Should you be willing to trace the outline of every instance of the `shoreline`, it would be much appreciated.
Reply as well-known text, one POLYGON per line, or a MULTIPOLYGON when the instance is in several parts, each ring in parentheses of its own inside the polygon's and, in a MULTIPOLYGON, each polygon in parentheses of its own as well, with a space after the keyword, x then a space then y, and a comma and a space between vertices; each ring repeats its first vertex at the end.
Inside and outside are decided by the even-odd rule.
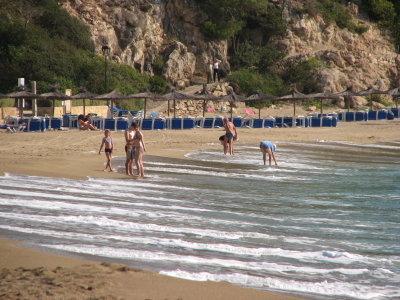
MULTIPOLYGON (((71 288, 76 288, 79 296, 111 296, 107 299, 162 299, 219 299, 223 300, 234 299, 301 299, 301 298, 273 292, 269 292, 241 287, 221 282, 204 282, 185 280, 161 275, 155 272, 134 269, 114 263, 101 264, 110 259, 86 259, 84 255, 59 253, 44 250, 17 240, 0 238, 0 267, 9 269, 3 272, 5 283, 0 289, 0 294, 12 294, 18 289, 40 294, 45 299, 53 299, 44 297, 49 285, 42 282, 45 278, 54 277, 52 292, 59 297, 70 295, 71 288), (80 274, 90 277, 93 283, 81 283, 86 281, 80 274), (28 280, 19 280, 22 276, 28 280), (135 298, 130 297, 134 291, 135 298)), ((50 131, 42 133, 33 132, 13 134, 0 133, 1 138, 0 177, 6 173, 85 180, 89 177, 134 180, 121 173, 102 171, 105 156, 96 154, 104 133, 73 130, 66 131, 50 131)), ((287 142, 313 143, 318 141, 341 142, 360 144, 378 144, 384 142, 400 142, 400 120, 390 121, 375 121, 359 123, 341 123, 335 128, 281 128, 259 129, 238 128, 239 140, 236 144, 257 144, 263 140, 270 140, 278 143, 287 142)), ((148 150, 143 160, 146 166, 146 155, 171 159, 188 159, 185 154, 194 150, 214 148, 222 150, 217 138, 221 135, 222 129, 195 129, 185 130, 143 131, 148 150)), ((115 156, 124 157, 124 141, 123 132, 111 132, 116 146, 115 156)))
POLYGON ((79 257, 73 257, 41 251, 28 243, 4 238, 0 238, 0 261, 2 284, 0 288, 0 294, 7 297, 6 299, 63 299, 165 299, 200 300, 208 299, 223 300, 230 300, 234 299, 241 300, 294 300, 307 299, 276 292, 270 292, 243 287, 224 282, 195 281, 166 276, 152 271, 138 269, 114 262, 110 259, 86 259, 79 257))

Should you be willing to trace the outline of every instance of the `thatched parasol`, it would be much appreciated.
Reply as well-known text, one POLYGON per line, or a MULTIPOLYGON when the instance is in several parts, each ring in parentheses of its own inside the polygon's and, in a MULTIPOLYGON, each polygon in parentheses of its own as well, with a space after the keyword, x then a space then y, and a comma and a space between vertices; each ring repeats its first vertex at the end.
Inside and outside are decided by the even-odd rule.
POLYGON ((144 92, 130 95, 127 96, 129 100, 130 99, 144 99, 144 113, 143 118, 147 117, 146 116, 147 103, 147 99, 156 99, 160 97, 161 96, 156 94, 148 91, 144 92))
POLYGON ((209 101, 219 100, 219 97, 216 96, 210 93, 207 88, 207 84, 203 84, 203 86, 202 90, 195 93, 195 96, 197 100, 203 100, 203 117, 205 117, 205 108, 208 100, 209 101))
POLYGON ((53 112, 52 114, 54 117, 55 113, 55 100, 66 100, 71 99, 71 97, 65 94, 58 91, 57 89, 58 88, 54 86, 52 89, 54 90, 51 92, 41 94, 39 95, 43 98, 42 99, 52 100, 53 112))
MULTIPOLYGON (((6 95, 6 97, 10 98, 14 98, 18 100, 21 99, 37 99, 42 98, 40 95, 30 92, 24 87, 18 87, 19 91, 12 92, 6 95)), ((16 102, 18 102, 18 106, 19 112, 20 117, 23 117, 23 107, 19 105, 19 101, 16 102)))
POLYGON ((167 100, 168 102, 168 116, 169 114, 169 101, 173 100, 174 110, 174 118, 176 118, 176 100, 185 100, 196 99, 196 96, 188 94, 177 92, 174 90, 172 90, 172 91, 166 94, 160 96, 155 99, 158 100, 167 100))
POLYGON ((299 100, 303 100, 307 99, 307 95, 304 94, 300 92, 295 88, 293 88, 290 92, 289 94, 283 96, 276 99, 276 100, 283 101, 293 101, 294 117, 296 116, 296 101, 299 100))
POLYGON ((74 100, 81 99, 83 100, 83 114, 86 115, 86 109, 85 100, 87 99, 91 99, 99 95, 89 92, 84 88, 80 88, 79 90, 78 88, 78 94, 71 96, 71 99, 76 99, 74 100))
POLYGON ((111 100, 111 106, 115 106, 113 104, 113 102, 117 100, 121 100, 128 99, 128 96, 126 95, 120 94, 118 90, 116 89, 115 89, 109 93, 103 94, 92 98, 92 99, 97 100, 111 100))
MULTIPOLYGON (((259 102, 267 100, 273 100, 278 98, 278 97, 267 94, 262 93, 261 91, 257 90, 256 92, 245 99, 242 101, 249 102, 255 101, 259 102)), ((261 106, 258 107, 259 115, 259 119, 261 119, 260 113, 261 109, 261 106)))
POLYGON ((341 97, 337 95, 329 92, 327 92, 323 91, 325 92, 314 93, 308 94, 306 95, 308 99, 320 99, 321 103, 320 102, 321 108, 321 114, 323 114, 323 100, 326 99, 338 99, 341 97))
POLYGON ((238 95, 232 90, 230 93, 225 96, 219 97, 219 101, 225 101, 229 102, 230 106, 230 110, 231 120, 233 116, 233 102, 237 102, 244 101, 246 98, 243 96, 238 95))
POLYGON ((347 103, 347 108, 349 112, 350 110, 350 100, 347 98, 355 96, 359 96, 359 94, 358 93, 354 91, 352 86, 349 86, 345 91, 337 93, 335 95, 340 97, 344 97, 347 103))
MULTIPOLYGON (((378 95, 387 94, 387 91, 383 91, 372 88, 374 87, 370 87, 366 89, 358 92, 356 93, 360 96, 378 95)), ((370 107, 372 111, 372 98, 370 101, 370 107)))

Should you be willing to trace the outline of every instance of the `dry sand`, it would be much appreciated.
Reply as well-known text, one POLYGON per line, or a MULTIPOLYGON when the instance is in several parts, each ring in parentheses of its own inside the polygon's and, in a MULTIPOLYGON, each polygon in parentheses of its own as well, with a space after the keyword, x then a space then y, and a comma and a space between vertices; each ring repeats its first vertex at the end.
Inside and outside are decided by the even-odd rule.
MULTIPOLYGON (((0 299, 137 299, 186 300, 193 299, 210 300, 219 299, 224 300, 247 299, 296 299, 293 297, 238 287, 225 283, 197 282, 173 278, 146 271, 135 270, 116 264, 104 264, 48 254, 24 247, 16 246, 16 242, 2 239, 0 243, 0 267, 3 268, 0 274, 0 299)), ((8 173, 83 179, 89 177, 128 178, 122 173, 103 172, 104 154, 94 154, 99 148, 103 132, 69 130, 67 131, 49 131, 42 133, 23 133, 11 134, 0 132, 0 174, 8 173)), ((377 143, 387 141, 400 141, 400 119, 350 123, 341 122, 337 128, 302 128, 238 129, 239 139, 237 143, 258 143, 263 140, 270 140, 276 142, 293 142, 340 141, 362 144, 377 143)), ((213 147, 222 148, 218 144, 218 137, 224 132, 220 129, 197 129, 193 130, 182 130, 144 131, 147 148, 147 155, 181 158, 187 153, 193 150, 213 147), (217 143, 211 147, 209 143, 217 143)), ((115 155, 124 156, 124 141, 123 132, 112 132, 115 146, 115 155)))

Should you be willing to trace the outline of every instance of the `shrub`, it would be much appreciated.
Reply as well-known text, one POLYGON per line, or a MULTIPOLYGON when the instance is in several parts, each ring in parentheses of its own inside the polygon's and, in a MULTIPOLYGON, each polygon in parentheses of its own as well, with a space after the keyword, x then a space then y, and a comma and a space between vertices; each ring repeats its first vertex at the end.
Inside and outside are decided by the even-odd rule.
POLYGON ((154 71, 157 75, 161 75, 164 67, 165 63, 162 56, 157 56, 154 61, 153 63, 153 67, 154 71))
POLYGON ((249 95, 257 90, 259 90, 266 94, 277 95, 284 93, 286 89, 282 80, 279 76, 271 74, 263 74, 255 70, 249 69, 241 69, 228 76, 228 80, 239 85, 241 93, 249 95))
POLYGON ((317 86, 317 82, 315 76, 317 69, 323 66, 323 62, 317 58, 309 58, 308 60, 295 63, 287 66, 285 71, 283 77, 286 82, 291 85, 296 85, 296 87, 306 93, 310 93, 315 91, 317 86))

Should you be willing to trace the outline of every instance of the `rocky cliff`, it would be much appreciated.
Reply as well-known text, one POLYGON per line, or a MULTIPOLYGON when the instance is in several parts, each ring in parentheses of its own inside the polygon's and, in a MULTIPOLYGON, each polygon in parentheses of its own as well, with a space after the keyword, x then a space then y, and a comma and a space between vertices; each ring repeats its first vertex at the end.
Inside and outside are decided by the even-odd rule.
MULTIPOLYGON (((140 71, 152 74, 159 73, 166 77, 169 82, 180 87, 187 86, 194 75, 205 73, 208 58, 219 58, 224 71, 229 72, 226 41, 208 41, 199 30, 199 25, 205 17, 199 9, 194 0, 126 0, 122 1, 112 0, 66 0, 63 5, 73 15, 84 21, 90 27, 97 50, 101 55, 101 45, 108 44, 111 48, 112 59, 133 66, 140 71)), ((399 59, 387 34, 372 23, 359 19, 369 30, 361 34, 352 33, 345 29, 340 29, 334 25, 326 24, 322 18, 297 14, 292 5, 299 1, 287 1, 284 16, 290 25, 287 33, 278 43, 287 54, 286 61, 297 61, 312 57, 320 58, 325 64, 318 70, 318 80, 321 89, 336 92, 344 90, 351 84, 356 90, 373 86, 384 90, 394 84, 399 84, 399 59)), ((356 6, 351 8, 355 18, 359 18, 356 6)))
POLYGON ((388 89, 392 85, 399 85, 399 58, 387 32, 379 28, 376 24, 368 22, 365 17, 359 14, 357 6, 353 4, 348 8, 357 23, 361 24, 367 29, 363 34, 352 33, 345 29, 340 29, 336 25, 326 24, 321 17, 310 18, 309 16, 296 14, 294 8, 289 6, 284 16, 290 24, 286 37, 279 42, 287 54, 286 61, 301 60, 311 57, 319 58, 325 63, 318 73, 318 80, 321 89, 333 92, 343 91, 351 85, 356 91, 373 86, 379 89, 388 89))
POLYGON ((204 18, 193 0, 182 1, 178 0, 156 0, 152 1, 140 0, 68 0, 62 5, 73 15, 84 21, 90 28, 96 46, 96 50, 100 55, 102 45, 108 45, 111 49, 111 56, 113 60, 130 65, 141 71, 151 74, 158 73, 166 77, 168 81, 174 85, 183 87, 189 83, 195 73, 203 73, 206 69, 206 63, 208 59, 216 58, 222 60, 222 67, 229 72, 229 64, 227 60, 227 41, 207 41, 199 29, 198 22, 204 18))

